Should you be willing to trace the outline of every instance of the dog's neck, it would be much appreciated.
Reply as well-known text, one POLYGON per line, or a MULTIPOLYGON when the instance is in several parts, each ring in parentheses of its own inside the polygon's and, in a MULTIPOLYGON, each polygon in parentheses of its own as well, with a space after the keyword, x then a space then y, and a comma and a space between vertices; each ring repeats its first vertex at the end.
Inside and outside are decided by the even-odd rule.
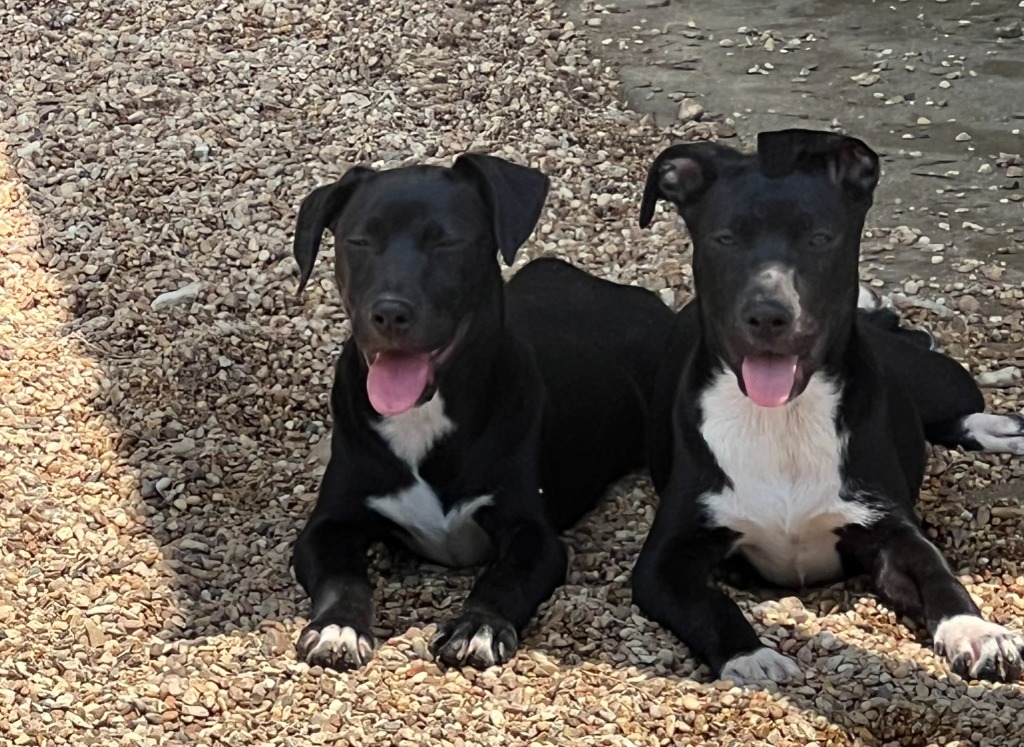
POLYGON ((446 375, 454 373, 457 377, 464 372, 478 377, 481 366, 489 366, 501 344, 505 329, 504 288, 502 286, 488 293, 488 301, 473 310, 466 333, 447 366, 446 375))

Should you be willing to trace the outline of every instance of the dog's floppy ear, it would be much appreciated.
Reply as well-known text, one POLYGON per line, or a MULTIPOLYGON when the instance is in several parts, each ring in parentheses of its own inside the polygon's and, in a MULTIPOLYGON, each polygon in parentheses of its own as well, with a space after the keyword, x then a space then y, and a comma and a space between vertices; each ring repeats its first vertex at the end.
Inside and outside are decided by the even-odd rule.
POLYGON ((350 198, 356 186, 370 174, 375 173, 372 169, 361 167, 353 167, 339 181, 317 188, 304 199, 299 208, 293 245, 293 254, 301 272, 298 294, 302 293, 308 281, 315 263, 323 232, 334 222, 350 198))
POLYGON ((788 129, 779 131, 759 133, 758 138, 758 152, 762 173, 769 177, 783 176, 795 170, 825 169, 834 183, 860 198, 870 197, 878 183, 880 174, 880 160, 877 154, 862 141, 856 138, 831 132, 799 129, 788 129))
POLYGON ((649 169, 641 203, 639 225, 645 229, 652 221, 657 201, 662 198, 673 202, 679 210, 697 200, 714 182, 718 174, 718 163, 724 159, 738 158, 739 154, 733 149, 715 144, 703 142, 670 146, 659 154, 649 169))
POLYGON ((453 171, 469 178, 475 183, 491 214, 495 239, 502 257, 507 265, 511 265, 520 246, 529 238, 539 219, 548 192, 550 181, 546 175, 535 169, 518 165, 497 157, 480 154, 464 154, 457 157, 453 165, 453 171))

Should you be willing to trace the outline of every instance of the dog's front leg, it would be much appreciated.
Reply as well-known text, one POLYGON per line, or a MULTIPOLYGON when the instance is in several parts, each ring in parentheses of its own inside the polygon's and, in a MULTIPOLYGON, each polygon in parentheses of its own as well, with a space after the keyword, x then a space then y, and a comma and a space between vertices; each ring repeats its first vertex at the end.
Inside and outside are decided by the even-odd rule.
POLYGON ((1000 625, 984 620, 965 588, 958 581, 939 551, 912 521, 903 517, 889 515, 869 527, 852 526, 843 530, 839 547, 841 552, 848 553, 871 572, 880 595, 899 613, 914 617, 923 622, 932 637, 936 651, 946 658, 953 670, 962 677, 1002 681, 1015 681, 1021 678, 1024 637, 1000 625))
POLYGON ((540 606, 566 578, 567 554, 563 544, 538 507, 536 516, 509 516, 497 511, 481 517, 481 525, 491 538, 496 550, 496 558, 479 577, 464 604, 461 614, 443 625, 431 643, 435 654, 445 665, 483 668, 507 662, 517 650, 519 635, 540 606))
POLYGON ((311 664, 340 670, 364 666, 369 660, 376 646, 371 630, 373 613, 372 590, 367 569, 367 555, 370 539, 365 522, 357 521, 355 516, 334 515, 318 506, 295 544, 293 560, 297 578, 311 599, 312 608, 311 619, 300 635, 296 646, 297 656, 311 664))
POLYGON ((788 657, 765 646, 734 600, 711 583, 712 572, 726 556, 737 535, 728 529, 705 526, 699 510, 694 510, 698 498, 675 491, 670 487, 665 492, 657 515, 633 571, 632 582, 634 603, 650 618, 672 631, 715 676, 741 684, 764 680, 781 681, 798 671, 796 663, 788 657))

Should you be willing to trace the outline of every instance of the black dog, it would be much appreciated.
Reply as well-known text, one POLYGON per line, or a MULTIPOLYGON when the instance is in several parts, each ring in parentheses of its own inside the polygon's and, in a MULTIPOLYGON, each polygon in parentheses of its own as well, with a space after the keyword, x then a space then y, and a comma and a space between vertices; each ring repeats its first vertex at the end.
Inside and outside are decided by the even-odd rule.
POLYGON ((695 298, 680 314, 653 404, 650 467, 662 503, 633 573, 634 599, 644 612, 673 631, 716 675, 741 682, 782 679, 797 669, 795 661, 763 645, 735 602, 709 581, 728 556, 739 555, 764 578, 779 585, 798 587, 854 573, 870 573, 884 601, 924 622, 938 651, 964 676, 1011 680, 1019 678, 1024 637, 984 619, 937 549, 923 536, 914 509, 925 466, 925 441, 998 451, 1024 452, 1024 420, 982 413, 984 402, 972 379, 956 362, 928 349, 927 340, 897 326, 886 312, 858 313, 858 254, 863 225, 879 175, 879 158, 862 141, 829 133, 793 130, 761 134, 756 156, 708 143, 671 146, 650 168, 641 210, 641 227, 649 224, 659 197, 673 202, 692 235, 695 298))
POLYGON ((379 172, 358 168, 307 196, 300 209, 294 249, 306 285, 325 228, 336 238, 337 282, 352 322, 352 335, 338 362, 332 396, 333 427, 330 458, 315 509, 296 543, 293 560, 297 578, 312 599, 312 616, 296 645, 300 658, 337 669, 363 665, 373 653, 373 607, 366 555, 371 542, 395 537, 424 557, 454 567, 488 562, 459 614, 442 627, 431 645, 444 664, 482 667, 506 661, 515 653, 520 631, 566 575, 566 552, 556 533, 592 508, 612 480, 643 464, 646 402, 653 386, 662 344, 674 315, 650 292, 599 280, 556 260, 537 260, 515 276, 505 290, 495 255, 509 263, 536 226, 548 188, 548 179, 538 171, 484 155, 464 155, 450 168, 421 166, 379 172))

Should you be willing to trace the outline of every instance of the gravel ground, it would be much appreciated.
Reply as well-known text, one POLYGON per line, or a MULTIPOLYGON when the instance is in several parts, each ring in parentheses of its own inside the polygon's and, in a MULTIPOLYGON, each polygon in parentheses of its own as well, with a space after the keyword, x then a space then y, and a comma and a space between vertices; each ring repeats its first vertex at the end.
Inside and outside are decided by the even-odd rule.
MULTIPOLYGON (((1014 745, 1024 743, 1019 687, 969 683, 957 678, 857 581, 780 598, 736 591, 761 631, 804 664, 804 679, 775 689, 746 691, 711 682, 679 643, 638 614, 629 601, 628 574, 654 510, 646 480, 626 479, 599 513, 569 535, 571 572, 508 667, 481 672, 440 671, 425 652, 433 627, 468 589, 471 577, 382 552, 374 558, 383 646, 366 670, 341 675, 295 662, 292 644, 307 608, 288 568, 289 547, 313 501, 319 473, 312 454, 327 432, 329 370, 347 331, 324 261, 304 299, 297 300, 289 234, 300 197, 357 161, 381 167, 449 159, 468 148, 497 152, 544 169, 555 181, 541 230, 524 255, 561 254, 607 277, 646 284, 676 306, 688 297, 689 271, 684 239, 666 212, 647 234, 634 225, 644 167, 668 136, 712 137, 722 123, 710 115, 666 133, 618 105, 619 86, 551 3, 468 3, 446 8, 410 0, 347 2, 20 2, 0 0, 0 241, 0 740, 13 745, 589 744, 594 745, 1014 745)), ((924 495, 924 514, 987 615, 1024 629, 1022 460, 937 451, 924 495)), ((955 284, 923 281, 907 314, 935 327, 941 342, 977 372, 1007 368, 989 399, 998 409, 1020 409, 1023 290, 1003 284, 998 266, 974 265, 955 284)), ((875 229, 867 249, 888 252, 917 237, 875 229)))

